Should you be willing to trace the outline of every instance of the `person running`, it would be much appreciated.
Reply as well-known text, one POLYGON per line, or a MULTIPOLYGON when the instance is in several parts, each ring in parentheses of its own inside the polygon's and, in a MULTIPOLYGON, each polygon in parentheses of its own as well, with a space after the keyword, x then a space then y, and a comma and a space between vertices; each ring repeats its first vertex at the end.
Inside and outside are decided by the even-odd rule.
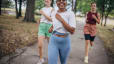
POLYGON ((100 24, 98 23, 100 23, 100 15, 96 10, 96 3, 94 2, 92 3, 91 4, 91 9, 86 15, 86 23, 84 27, 84 31, 85 41, 86 45, 85 46, 85 55, 84 62, 87 63, 88 63, 88 55, 89 49, 89 45, 93 46, 93 44, 96 34, 97 30, 96 32, 96 23, 100 24))
POLYGON ((57 64, 58 60, 58 56, 59 56, 61 64, 65 64, 67 63, 67 59, 69 55, 71 43, 70 36, 70 34, 74 34, 76 26, 75 14, 71 11, 68 11, 66 10, 67 2, 66 0, 57 0, 56 3, 58 7, 58 10, 53 11, 51 16, 52 18, 53 28, 52 35, 51 35, 48 47, 48 64, 57 64))
POLYGON ((51 4, 51 0, 45 0, 45 7, 40 10, 41 17, 38 31, 38 52, 40 56, 40 59, 37 64, 41 64, 44 63, 43 54, 43 42, 45 38, 46 38, 49 43, 49 38, 51 35, 52 34, 48 32, 49 29, 52 25, 52 21, 50 20, 52 20, 50 16, 51 16, 51 13, 53 9, 50 5, 51 4))

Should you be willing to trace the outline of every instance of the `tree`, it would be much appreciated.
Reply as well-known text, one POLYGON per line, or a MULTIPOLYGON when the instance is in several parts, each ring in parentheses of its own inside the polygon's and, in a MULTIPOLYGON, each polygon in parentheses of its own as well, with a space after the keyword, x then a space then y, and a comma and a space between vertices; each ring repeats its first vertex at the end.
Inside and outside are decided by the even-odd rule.
POLYGON ((1 16, 1 12, 2 0, 0 0, 0 14, 1 16))
POLYGON ((93 0, 77 0, 77 9, 84 14, 86 14, 86 12, 90 11, 90 5, 92 1, 93 3, 93 0))
POLYGON ((105 0, 107 1, 105 7, 105 21, 104 26, 106 26, 107 19, 109 14, 111 13, 114 8, 114 0, 105 0))
POLYGON ((22 11, 21 13, 22 9, 22 0, 19 0, 19 14, 18 12, 19 16, 20 18, 22 15, 22 11))
POLYGON ((54 1, 55 0, 52 0, 51 5, 53 8, 54 1))
POLYGON ((73 0, 69 1, 71 0, 67 0, 72 3, 72 11, 76 12, 76 10, 77 0, 73 0))
POLYGON ((29 22, 34 22, 35 21, 34 18, 34 14, 35 4, 35 0, 27 0, 27 5, 25 14, 24 21, 29 22))
POLYGON ((12 4, 11 0, 0 0, 1 2, 0 1, 1 5, 0 3, 2 9, 3 7, 5 12, 5 8, 10 8, 10 7, 12 4))
POLYGON ((103 23, 103 19, 105 18, 103 18, 105 10, 105 1, 107 0, 102 0, 98 1, 99 0, 96 1, 99 12, 100 10, 101 16, 101 27, 103 23), (101 5, 101 3, 102 3, 102 4, 101 5))
POLYGON ((102 20, 101 23, 102 26, 103 18, 105 15, 105 21, 104 26, 106 26, 107 19, 109 14, 111 13, 114 8, 114 4, 113 6, 114 2, 114 0, 96 0, 97 2, 97 6, 99 10, 101 13, 102 20))
POLYGON ((19 17, 17 5, 17 0, 15 0, 15 4, 16 16, 17 20, 19 17))
POLYGON ((44 0, 36 0, 35 3, 35 9, 38 9, 39 10, 44 7, 44 0))
POLYGON ((74 12, 76 13, 77 1, 78 0, 75 0, 74 7, 74 12))

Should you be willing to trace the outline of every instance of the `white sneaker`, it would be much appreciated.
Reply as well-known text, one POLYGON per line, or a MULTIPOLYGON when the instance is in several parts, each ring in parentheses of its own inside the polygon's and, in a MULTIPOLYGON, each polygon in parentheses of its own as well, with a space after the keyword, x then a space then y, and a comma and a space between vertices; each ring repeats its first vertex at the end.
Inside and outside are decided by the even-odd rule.
POLYGON ((85 56, 84 61, 86 63, 88 63, 88 56, 85 56))
POLYGON ((44 59, 40 59, 37 64, 43 64, 44 63, 44 59))

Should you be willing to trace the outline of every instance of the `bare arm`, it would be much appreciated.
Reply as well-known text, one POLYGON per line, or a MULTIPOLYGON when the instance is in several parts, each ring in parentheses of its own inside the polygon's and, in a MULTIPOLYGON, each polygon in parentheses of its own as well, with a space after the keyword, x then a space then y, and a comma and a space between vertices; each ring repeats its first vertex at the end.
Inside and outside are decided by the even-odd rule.
POLYGON ((66 23, 64 19, 58 14, 56 14, 56 18, 62 23, 64 28, 72 34, 75 32, 75 28, 71 27, 70 25, 66 23))
POLYGON ((41 10, 40 9, 40 14, 44 15, 49 21, 52 21, 51 17, 47 15, 41 10))
POLYGON ((87 16, 88 12, 87 11, 85 19, 86 18, 85 20, 87 24, 87 21, 88 23, 87 16))
POLYGON ((53 24, 48 31, 50 33, 52 33, 53 29, 53 24))
POLYGON ((95 15, 92 15, 93 18, 97 21, 98 24, 100 23, 100 14, 98 12, 97 17, 95 15), (98 17, 98 18, 97 18, 98 17))
POLYGON ((38 26, 40 23, 40 17, 37 21, 38 26))

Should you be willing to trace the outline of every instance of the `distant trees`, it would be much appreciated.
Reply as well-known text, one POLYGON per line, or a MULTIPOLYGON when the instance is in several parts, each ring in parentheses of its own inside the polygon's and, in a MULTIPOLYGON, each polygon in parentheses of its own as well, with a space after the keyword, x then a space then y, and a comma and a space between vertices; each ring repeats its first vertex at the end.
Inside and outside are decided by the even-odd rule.
POLYGON ((25 14, 24 21, 29 22, 34 22, 35 21, 34 16, 35 3, 35 0, 27 0, 27 5, 25 14))
POLYGON ((87 13, 90 9, 90 6, 91 2, 95 1, 93 0, 77 0, 77 7, 76 7, 78 11, 83 12, 81 13, 86 14, 86 11, 87 13))
POLYGON ((102 20, 101 23, 102 26, 103 22, 103 18, 104 16, 105 20, 104 26, 106 26, 107 19, 109 14, 114 10, 114 0, 96 0, 97 4, 97 6, 99 10, 101 13, 102 20))
POLYGON ((19 1, 19 17, 23 16, 22 15, 22 2, 24 1, 20 0, 19 1))
POLYGON ((78 0, 75 0, 74 5, 74 12, 76 13, 77 1, 78 0))
POLYGON ((77 2, 77 0, 72 0, 72 9, 75 13, 76 12, 77 2))
POLYGON ((0 0, 0 14, 1 16, 1 12, 2 0, 0 0))
POLYGON ((36 9, 40 10, 43 6, 44 8, 44 0, 35 0, 35 9, 36 9))
POLYGON ((52 0, 51 5, 53 8, 54 1, 55 0, 52 0))
POLYGON ((14 0, 15 1, 15 5, 16 15, 17 20, 19 17, 22 17, 22 3, 27 0, 14 0), (19 3, 19 7, 18 5, 19 3))
MULTIPOLYGON (((91 2, 96 2, 97 3, 98 11, 100 11, 101 17, 102 17, 102 22, 103 20, 104 17, 105 21, 104 26, 106 26, 106 21, 110 13, 111 14, 113 10, 114 13, 114 0, 67 0, 68 4, 68 9, 72 7, 72 9, 74 12, 79 11, 83 13, 84 14, 88 11, 90 10, 90 6, 91 2)), ((40 10, 43 6, 44 8, 44 0, 0 0, 0 16, 1 14, 1 8, 7 8, 11 6, 12 5, 11 1, 15 2, 16 17, 17 18, 21 17, 22 15, 22 4, 25 3, 26 4, 26 8, 24 20, 25 21, 29 22, 30 21, 34 22, 35 21, 34 18, 34 12, 36 9, 40 10)), ((56 0, 52 0, 51 6, 53 7, 53 5, 54 5, 56 0)), ((102 23, 101 21, 101 26, 103 23, 103 21, 102 23)))
POLYGON ((15 0, 15 4, 16 16, 17 20, 19 17, 17 5, 17 0, 15 0))
POLYGON ((8 8, 11 6, 12 2, 9 0, 0 0, 0 16, 2 13, 2 8, 5 8, 3 9, 8 8))

